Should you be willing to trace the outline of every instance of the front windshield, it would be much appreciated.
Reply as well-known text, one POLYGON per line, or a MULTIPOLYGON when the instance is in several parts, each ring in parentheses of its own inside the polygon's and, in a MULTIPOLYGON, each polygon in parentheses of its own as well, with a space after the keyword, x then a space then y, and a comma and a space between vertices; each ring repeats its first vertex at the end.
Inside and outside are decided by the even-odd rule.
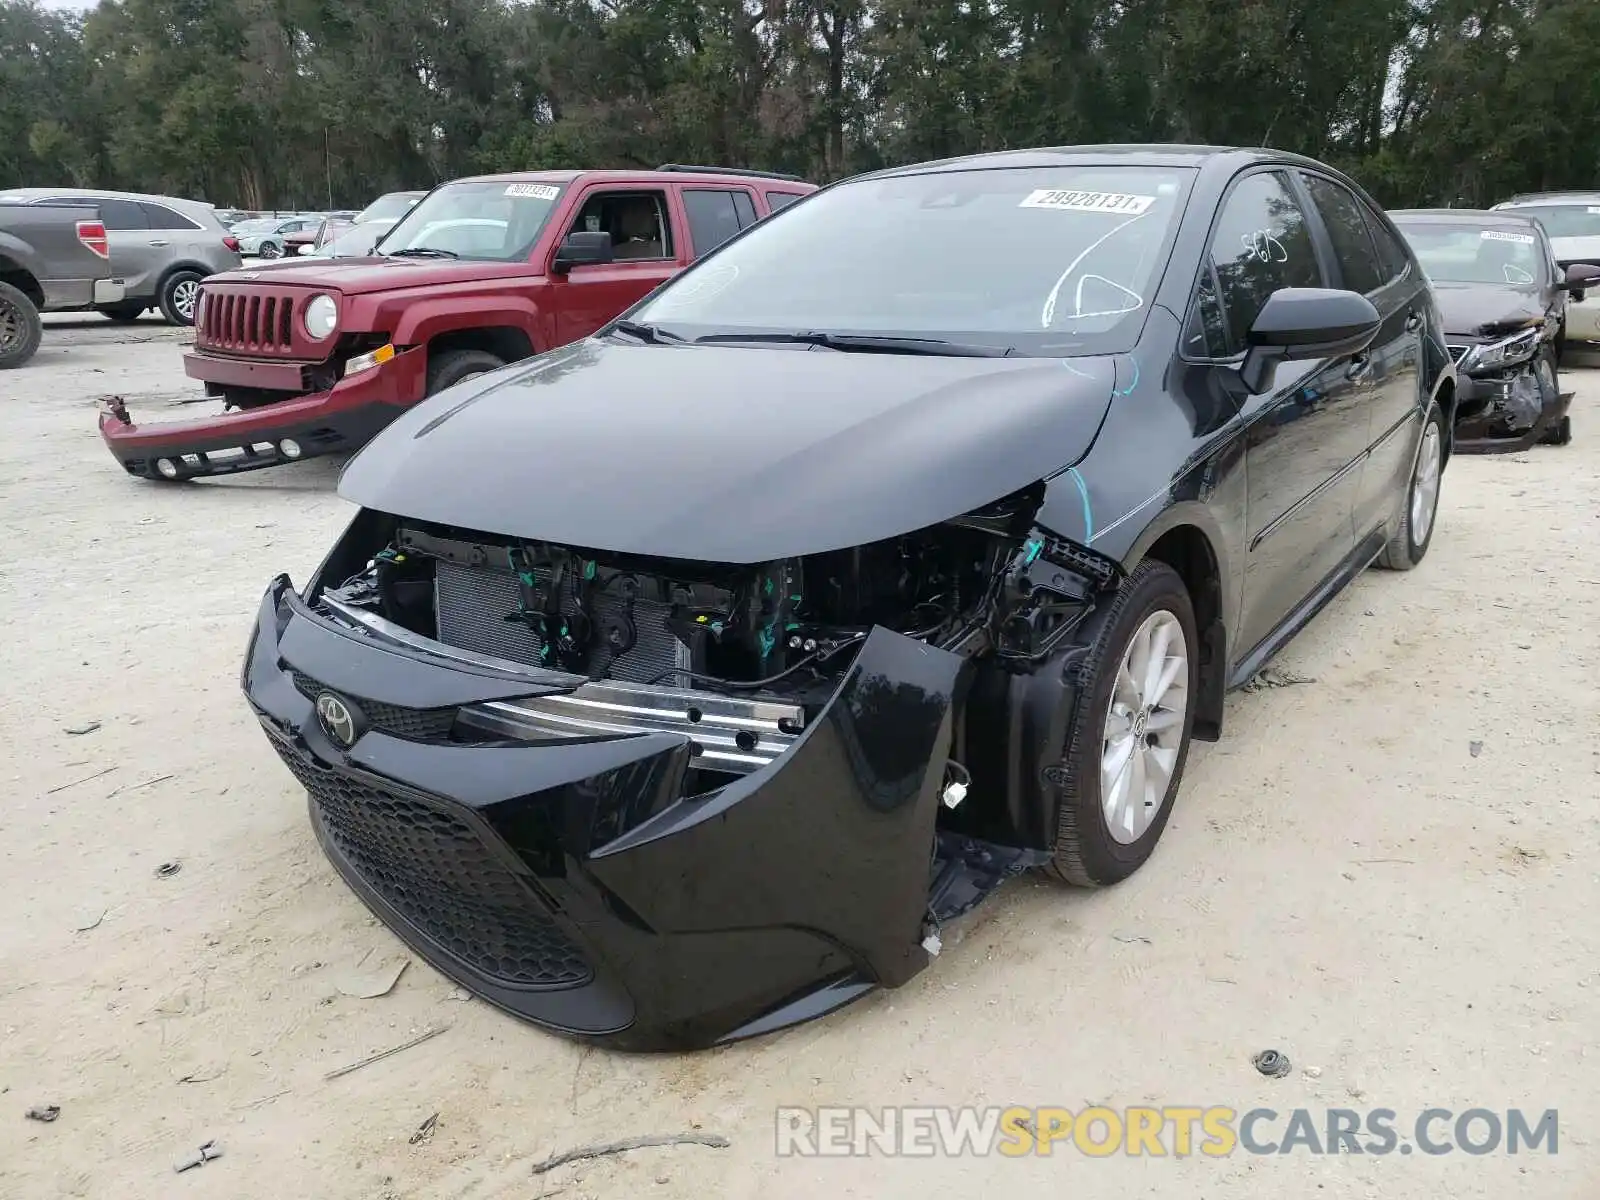
POLYGON ((1069 356, 1131 348, 1161 272, 1194 172, 1183 168, 1072 166, 961 170, 863 180, 823 190, 761 223, 670 283, 629 318, 687 338, 809 332, 942 341, 1023 355, 1069 356))
POLYGON ((403 193, 392 193, 381 197, 353 217, 353 223, 359 224, 381 219, 393 223, 405 214, 408 209, 418 201, 419 196, 403 193))
POLYGON ((476 181, 444 185, 417 204, 385 234, 377 250, 385 256, 407 255, 509 262, 527 260, 562 192, 560 185, 532 182, 476 181))
POLYGON ((1538 282, 1543 271, 1537 237, 1525 227, 1486 228, 1472 225, 1449 223, 1418 223, 1410 221, 1399 223, 1399 229, 1415 253, 1429 277, 1437 282, 1526 286, 1538 282))
POLYGON ((1563 204, 1559 205, 1518 205, 1515 210, 1520 214, 1538 220, 1549 237, 1600 237, 1600 204, 1563 204))

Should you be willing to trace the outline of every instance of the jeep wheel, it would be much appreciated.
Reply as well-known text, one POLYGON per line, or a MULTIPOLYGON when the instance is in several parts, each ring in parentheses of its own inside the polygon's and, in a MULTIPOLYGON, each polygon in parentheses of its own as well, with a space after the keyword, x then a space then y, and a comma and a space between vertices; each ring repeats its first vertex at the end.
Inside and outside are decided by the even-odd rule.
POLYGON ((178 270, 167 277, 160 290, 159 307, 166 320, 173 325, 193 326, 202 277, 199 273, 188 270, 178 270))
POLYGON ((0 283, 0 369, 19 367, 32 358, 38 347, 42 336, 42 323, 38 310, 25 294, 9 284, 0 283))
POLYGON ((1050 873, 1077 886, 1105 886, 1127 878, 1147 860, 1162 835, 1181 781, 1190 742, 1198 684, 1199 644, 1190 596, 1180 576, 1163 562, 1147 561, 1135 569, 1114 598, 1092 615, 1086 633, 1091 649, 1079 670, 1078 701, 1063 751, 1057 836, 1050 873))
POLYGON ((498 369, 505 365, 504 361, 492 353, 479 350, 457 350, 444 352, 429 359, 427 371, 426 393, 429 397, 451 386, 498 369))

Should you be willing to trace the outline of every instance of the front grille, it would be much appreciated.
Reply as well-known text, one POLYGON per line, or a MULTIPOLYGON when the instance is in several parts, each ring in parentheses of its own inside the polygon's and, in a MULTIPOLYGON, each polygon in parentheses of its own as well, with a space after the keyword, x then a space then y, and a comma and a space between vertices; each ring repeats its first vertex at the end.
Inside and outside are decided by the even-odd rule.
POLYGON ((456 959, 493 980, 512 987, 557 989, 581 986, 593 976, 580 950, 564 935, 533 891, 495 858, 470 826, 446 809, 369 787, 336 773, 315 768, 277 738, 271 738, 274 746, 310 796, 314 819, 338 853, 357 875, 418 931, 456 959))
MULTIPOLYGON (((442 559, 436 561, 436 611, 439 640, 447 645, 530 665, 554 665, 541 659, 542 642, 525 623, 513 619, 522 598, 519 583, 510 569, 465 565, 442 559)), ((691 669, 690 650, 671 633, 666 624, 672 606, 656 601, 635 599, 630 613, 636 639, 629 652, 611 659, 605 669, 606 677, 642 683, 675 681, 665 678, 673 671, 691 669)), ((598 629, 628 613, 626 600, 600 593, 594 597, 591 615, 598 629)), ((577 582, 562 596, 561 613, 569 616, 577 607, 577 582)), ((547 571, 534 572, 540 584, 548 580, 547 571)))
POLYGON ((294 317, 298 292, 214 284, 203 288, 205 300, 199 327, 196 332, 196 345, 201 348, 237 353, 266 354, 290 356, 294 349, 294 317))
MULTIPOLYGON (((395 737, 419 741, 444 740, 448 737, 456 719, 457 708, 416 709, 353 697, 372 728, 395 737)), ((290 671, 296 690, 313 700, 329 688, 299 671, 290 671)))

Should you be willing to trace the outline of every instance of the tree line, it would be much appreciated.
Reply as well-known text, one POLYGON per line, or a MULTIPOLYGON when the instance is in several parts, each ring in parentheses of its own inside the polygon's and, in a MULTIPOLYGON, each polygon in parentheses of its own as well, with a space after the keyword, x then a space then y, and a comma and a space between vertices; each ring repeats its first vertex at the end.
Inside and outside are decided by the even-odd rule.
POLYGON ((1600 185, 1600 0, 104 0, 86 15, 41 9, 31 0, 0 0, 0 185, 98 186, 181 194, 242 208, 360 207, 378 193, 486 171, 559 167, 648 167, 671 161, 757 166, 826 181, 885 165, 1004 148, 1053 144, 1142 141, 1264 145, 1310 154, 1348 170, 1386 205, 1488 204, 1516 191, 1600 185))

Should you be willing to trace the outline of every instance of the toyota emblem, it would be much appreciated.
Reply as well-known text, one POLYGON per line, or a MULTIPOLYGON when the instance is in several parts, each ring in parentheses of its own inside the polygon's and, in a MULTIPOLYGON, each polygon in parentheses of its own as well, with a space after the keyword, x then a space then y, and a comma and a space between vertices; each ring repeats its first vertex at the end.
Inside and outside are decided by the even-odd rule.
POLYGON ((349 748, 356 739, 357 732, 355 719, 348 705, 339 697, 329 692, 323 692, 316 700, 315 710, 322 729, 334 742, 344 748, 349 748))

